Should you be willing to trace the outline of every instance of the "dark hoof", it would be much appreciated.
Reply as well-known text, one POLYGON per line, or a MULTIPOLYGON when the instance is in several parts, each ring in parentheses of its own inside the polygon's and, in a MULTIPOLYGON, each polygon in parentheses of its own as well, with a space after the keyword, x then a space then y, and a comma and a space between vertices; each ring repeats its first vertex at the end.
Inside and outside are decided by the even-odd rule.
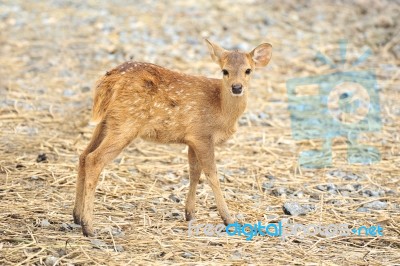
POLYGON ((93 229, 87 225, 83 225, 83 223, 81 223, 82 225, 82 232, 85 237, 93 237, 94 235, 93 229))
POLYGON ((73 213, 73 217, 74 223, 80 225, 81 223, 81 219, 79 215, 74 211, 73 213))
POLYGON ((194 219, 194 217, 193 213, 189 212, 186 210, 185 211, 185 215, 186 221, 190 221, 194 219))
POLYGON ((236 220, 232 217, 230 217, 226 219, 223 219, 223 221, 225 225, 226 226, 230 224, 232 224, 236 222, 236 220))

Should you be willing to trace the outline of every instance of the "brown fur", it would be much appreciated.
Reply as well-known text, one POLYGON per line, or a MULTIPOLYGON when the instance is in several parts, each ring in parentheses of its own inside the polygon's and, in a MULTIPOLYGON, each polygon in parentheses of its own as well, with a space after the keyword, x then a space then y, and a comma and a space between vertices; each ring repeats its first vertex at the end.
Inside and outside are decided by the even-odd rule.
POLYGON ((108 72, 99 81, 94 92, 93 119, 99 122, 88 146, 80 156, 74 214, 74 223, 81 224, 84 236, 93 235, 92 219, 94 195, 99 175, 105 165, 115 158, 132 140, 138 137, 161 143, 183 143, 189 146, 190 185, 186 206, 186 220, 194 218, 196 186, 203 170, 215 195, 218 211, 226 224, 234 221, 223 198, 218 179, 214 156, 214 146, 228 139, 236 130, 237 120, 246 108, 249 76, 244 73, 247 69, 253 69, 267 64, 271 55, 269 44, 262 44, 248 54, 239 52, 229 52, 207 41, 213 59, 224 69, 228 69, 230 74, 221 80, 183 74, 153 64, 129 61, 108 72), (231 91, 232 84, 243 84, 243 94, 239 96, 233 95, 231 91))

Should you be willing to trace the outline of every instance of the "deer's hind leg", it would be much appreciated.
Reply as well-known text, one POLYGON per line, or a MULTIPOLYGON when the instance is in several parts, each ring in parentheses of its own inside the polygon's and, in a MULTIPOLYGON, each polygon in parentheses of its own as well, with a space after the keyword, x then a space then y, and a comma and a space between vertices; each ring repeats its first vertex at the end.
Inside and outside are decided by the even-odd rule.
POLYGON ((104 166, 117 157, 120 153, 138 134, 138 129, 133 127, 131 123, 113 123, 109 125, 107 120, 107 127, 105 136, 100 145, 93 151, 86 156, 85 165, 85 178, 84 182, 83 205, 81 220, 82 231, 85 236, 94 236, 93 225, 93 212, 95 192, 99 176, 104 166))
POLYGON ((100 144, 104 138, 105 134, 105 130, 106 130, 104 121, 101 121, 96 127, 93 134, 89 144, 82 153, 79 158, 78 173, 76 184, 76 195, 74 208, 73 212, 74 224, 80 224, 82 215, 83 207, 83 195, 84 191, 85 171, 85 166, 86 156, 97 148, 100 144))

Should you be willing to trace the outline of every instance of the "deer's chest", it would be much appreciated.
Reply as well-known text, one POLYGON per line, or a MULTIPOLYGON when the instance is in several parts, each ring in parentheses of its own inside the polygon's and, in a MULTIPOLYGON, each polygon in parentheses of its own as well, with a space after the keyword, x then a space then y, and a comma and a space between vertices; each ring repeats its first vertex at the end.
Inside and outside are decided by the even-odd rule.
POLYGON ((223 127, 219 128, 215 131, 214 138, 214 143, 218 145, 228 140, 237 130, 237 125, 236 123, 229 127, 223 127))

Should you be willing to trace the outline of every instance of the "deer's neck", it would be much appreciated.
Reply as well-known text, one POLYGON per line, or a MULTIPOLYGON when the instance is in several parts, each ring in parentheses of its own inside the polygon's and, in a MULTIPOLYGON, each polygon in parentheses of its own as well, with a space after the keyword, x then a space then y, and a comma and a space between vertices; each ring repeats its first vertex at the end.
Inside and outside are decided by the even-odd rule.
POLYGON ((226 123, 227 125, 231 125, 235 124, 241 115, 242 115, 246 108, 247 104, 247 92, 246 90, 242 96, 233 96, 229 91, 225 89, 221 85, 221 98, 220 96, 221 104, 221 116, 223 120, 222 122, 226 123))

